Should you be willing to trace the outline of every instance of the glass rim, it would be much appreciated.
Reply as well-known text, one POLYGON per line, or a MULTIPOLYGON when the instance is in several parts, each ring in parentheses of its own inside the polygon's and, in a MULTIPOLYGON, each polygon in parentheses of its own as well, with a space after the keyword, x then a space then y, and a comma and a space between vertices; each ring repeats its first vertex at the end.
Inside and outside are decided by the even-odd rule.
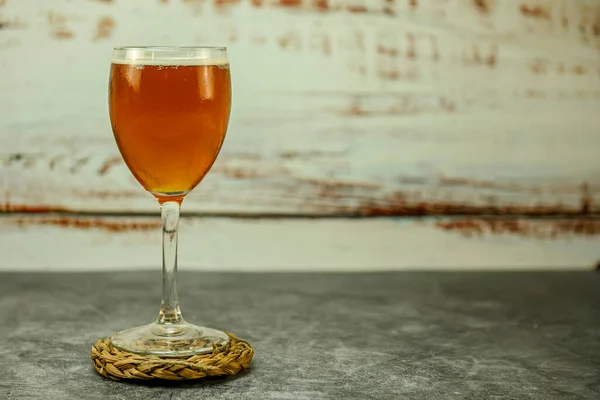
POLYGON ((142 65, 224 65, 228 64, 228 57, 227 48, 222 46, 114 46, 112 54, 112 64, 142 65))
POLYGON ((145 51, 147 50, 166 51, 189 50, 199 50, 222 51, 226 51, 228 47, 224 46, 197 46, 191 45, 179 46, 157 45, 140 45, 142 46, 134 45, 122 45, 120 46, 113 46, 113 51, 126 50, 141 50, 145 51))

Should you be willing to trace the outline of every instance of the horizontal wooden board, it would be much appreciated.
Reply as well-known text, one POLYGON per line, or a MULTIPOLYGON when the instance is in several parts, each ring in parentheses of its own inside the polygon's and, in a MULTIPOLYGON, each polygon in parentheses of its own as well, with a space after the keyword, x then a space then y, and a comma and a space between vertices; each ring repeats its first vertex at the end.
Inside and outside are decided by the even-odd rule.
MULTIPOLYGON (((593 269, 600 261, 598 242, 600 234, 600 220, 588 219, 569 220, 500 218, 494 219, 469 218, 329 219, 245 219, 213 218, 184 218, 180 225, 179 265, 183 270, 256 271, 341 271, 431 269, 593 269)), ((161 261, 160 224, 158 217, 123 218, 15 215, 0 217, 0 270, 90 271, 95 270, 159 269, 161 261)))
POLYGON ((596 1, 572 0, 521 1, 412 0, 238 1, 52 1, 0 1, 0 209, 7 211, 73 210, 95 212, 153 212, 157 206, 124 168, 113 140, 107 113, 108 65, 113 44, 223 44, 229 46, 234 86, 234 109, 225 147, 209 176, 185 201, 185 211, 226 214, 369 215, 469 214, 488 213, 515 214, 588 214, 600 211, 600 130, 600 4, 596 1))

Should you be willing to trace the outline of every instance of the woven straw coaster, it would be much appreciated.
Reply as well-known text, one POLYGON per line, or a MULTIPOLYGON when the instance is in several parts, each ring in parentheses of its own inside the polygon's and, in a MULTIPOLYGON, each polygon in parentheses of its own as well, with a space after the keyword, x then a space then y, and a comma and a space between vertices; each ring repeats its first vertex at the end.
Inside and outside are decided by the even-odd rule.
POLYGON ((91 357, 97 372, 103 376, 114 380, 129 379, 135 379, 148 380, 152 379, 173 380, 190 380, 202 378, 208 376, 234 375, 243 369, 248 368, 253 357, 254 352, 249 343, 238 338, 234 334, 227 333, 230 337, 230 345, 223 350, 216 351, 212 353, 177 358, 140 355, 116 349, 110 342, 108 338, 100 339, 92 346, 91 357))

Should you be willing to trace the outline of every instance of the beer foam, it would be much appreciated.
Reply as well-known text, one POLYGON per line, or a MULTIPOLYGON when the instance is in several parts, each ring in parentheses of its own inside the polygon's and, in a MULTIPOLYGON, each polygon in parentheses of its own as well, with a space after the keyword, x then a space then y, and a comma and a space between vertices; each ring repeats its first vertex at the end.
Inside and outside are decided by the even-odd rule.
POLYGON ((113 52, 112 63, 130 65, 141 66, 227 66, 229 62, 225 48, 219 47, 116 47, 113 52))

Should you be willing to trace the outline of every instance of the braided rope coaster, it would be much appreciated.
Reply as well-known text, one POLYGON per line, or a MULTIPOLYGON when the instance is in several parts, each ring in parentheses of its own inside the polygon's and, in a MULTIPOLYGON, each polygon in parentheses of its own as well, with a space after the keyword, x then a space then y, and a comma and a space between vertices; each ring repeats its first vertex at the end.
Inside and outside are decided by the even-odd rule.
POLYGON ((100 339, 92 346, 91 357, 97 372, 103 376, 114 380, 129 379, 137 379, 148 380, 152 379, 173 380, 191 380, 210 376, 234 375, 243 369, 248 368, 253 357, 254 352, 250 344, 229 333, 230 341, 229 345, 224 349, 216 350, 212 353, 182 357, 162 357, 141 355, 119 350, 113 346, 108 338, 100 339))

